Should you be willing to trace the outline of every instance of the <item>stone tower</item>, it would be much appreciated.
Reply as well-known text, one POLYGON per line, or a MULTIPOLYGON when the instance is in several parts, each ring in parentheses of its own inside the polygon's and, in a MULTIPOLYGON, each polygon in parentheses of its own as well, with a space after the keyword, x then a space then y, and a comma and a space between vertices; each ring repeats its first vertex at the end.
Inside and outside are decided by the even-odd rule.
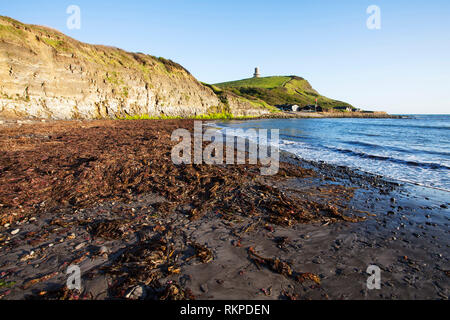
POLYGON ((259 78, 260 76, 259 69, 257 66, 255 69, 255 72, 253 76, 255 78, 259 78))

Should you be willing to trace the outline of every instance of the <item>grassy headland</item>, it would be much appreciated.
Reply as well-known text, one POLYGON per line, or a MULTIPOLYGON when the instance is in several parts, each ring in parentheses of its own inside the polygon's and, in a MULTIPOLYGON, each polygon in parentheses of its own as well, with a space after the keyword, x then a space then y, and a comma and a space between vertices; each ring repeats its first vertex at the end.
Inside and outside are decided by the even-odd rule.
POLYGON ((348 103, 328 98, 320 94, 312 87, 308 81, 303 78, 296 76, 270 76, 272 77, 252 78, 235 81, 220 83, 213 85, 217 88, 231 92, 250 100, 257 100, 262 101, 271 106, 287 104, 297 104, 300 106, 315 104, 316 97, 318 100, 318 104, 327 111, 337 107, 353 107, 348 103))

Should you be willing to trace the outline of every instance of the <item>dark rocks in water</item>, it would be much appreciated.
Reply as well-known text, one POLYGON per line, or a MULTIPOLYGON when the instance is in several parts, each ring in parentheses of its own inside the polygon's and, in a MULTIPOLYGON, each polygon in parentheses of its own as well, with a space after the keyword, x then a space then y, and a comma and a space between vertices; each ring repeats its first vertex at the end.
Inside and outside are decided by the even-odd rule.
POLYGON ((445 204, 442 204, 440 207, 444 209, 447 209, 449 207, 445 204))

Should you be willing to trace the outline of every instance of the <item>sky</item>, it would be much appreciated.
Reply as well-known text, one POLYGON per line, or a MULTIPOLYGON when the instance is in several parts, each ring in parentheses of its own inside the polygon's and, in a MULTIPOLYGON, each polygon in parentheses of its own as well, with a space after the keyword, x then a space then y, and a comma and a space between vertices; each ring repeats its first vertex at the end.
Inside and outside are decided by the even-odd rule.
POLYGON ((259 67, 261 76, 284 75, 297 75, 305 78, 323 95, 350 103, 357 107, 372 110, 383 110, 393 114, 450 113, 450 1, 446 0, 339 0, 279 0, 275 1, 255 0, 126 0, 72 0, 68 1, 40 0, 0 0, 0 13, 26 23, 50 26, 82 42, 115 46, 129 51, 146 53, 171 59, 181 64, 199 80, 208 83, 216 83, 252 77, 254 67, 259 67), (67 25, 67 9, 71 4, 80 7, 81 29, 69 29, 67 25), (375 4, 380 10, 379 29, 368 29, 367 20, 374 21, 366 9, 375 4))

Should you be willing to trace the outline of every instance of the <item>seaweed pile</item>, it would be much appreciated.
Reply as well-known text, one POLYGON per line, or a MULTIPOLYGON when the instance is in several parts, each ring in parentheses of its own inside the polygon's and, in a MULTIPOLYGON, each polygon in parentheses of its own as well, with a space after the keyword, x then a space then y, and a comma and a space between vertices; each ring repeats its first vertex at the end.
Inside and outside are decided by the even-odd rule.
POLYGON ((183 251, 184 245, 176 245, 175 237, 171 231, 166 231, 148 240, 142 240, 135 244, 128 247, 115 259, 107 266, 101 268, 101 271, 108 275, 114 280, 112 285, 109 288, 109 295, 118 299, 125 298, 160 300, 194 300, 195 298, 190 289, 184 288, 174 281, 162 282, 160 280, 169 276, 179 274, 182 263, 187 263, 196 257, 202 263, 207 263, 211 262, 213 258, 211 250, 206 247, 194 242, 189 242, 189 246, 194 249, 194 254, 185 260, 181 259, 182 253, 186 254, 189 250, 183 251), (135 295, 136 290, 140 291, 140 295, 135 295))
POLYGON ((253 247, 248 248, 248 253, 251 260, 256 264, 259 269, 261 265, 266 266, 269 270, 287 277, 292 277, 301 283, 305 282, 306 280, 310 280, 314 282, 318 285, 320 285, 320 277, 315 274, 311 273, 304 273, 293 271, 290 265, 286 262, 282 261, 278 258, 273 259, 271 258, 267 258, 263 257, 256 253, 253 247))
MULTIPOLYGON (((158 214, 163 215, 186 207, 190 208, 186 213, 193 219, 198 219, 210 210, 224 216, 240 214, 249 216, 263 215, 272 223, 288 225, 298 222, 303 223, 327 219, 348 221, 349 219, 333 206, 295 199, 284 195, 281 191, 260 181, 258 165, 230 165, 226 166, 198 165, 174 165, 171 160, 171 148, 175 143, 170 140, 171 132, 180 127, 193 130, 193 121, 156 121, 119 121, 55 123, 23 126, 18 134, 15 128, 1 128, 0 133, 0 184, 2 188, 0 195, 0 220, 2 224, 22 219, 27 216, 37 216, 43 211, 86 208, 105 201, 131 202, 136 196, 149 193, 158 194, 168 201, 156 207, 158 214)), ((288 163, 281 163, 279 172, 273 179, 313 176, 313 172, 288 163)))
MULTIPOLYGON (((238 237, 233 246, 241 247, 241 236, 262 226, 273 233, 273 225, 288 227, 298 224, 312 223, 355 222, 362 218, 346 215, 345 204, 353 195, 353 189, 335 185, 330 185, 301 191, 282 187, 282 182, 315 177, 314 171, 281 161, 278 175, 261 177, 259 165, 174 165, 171 160, 171 150, 174 143, 170 138, 173 130, 183 128, 193 131, 193 120, 166 121, 150 120, 146 121, 115 121, 61 122, 0 128, 0 245, 11 251, 22 242, 34 247, 32 251, 19 256, 21 262, 31 264, 41 259, 51 259, 51 249, 45 242, 60 240, 75 249, 75 253, 65 258, 69 265, 106 256, 107 262, 94 271, 113 280, 108 288, 107 297, 118 299, 194 299, 192 292, 182 284, 169 279, 173 274, 181 280, 183 267, 190 263, 208 264, 214 260, 213 249, 188 238, 184 222, 175 231, 172 219, 182 217, 190 225, 214 217, 229 226, 230 234, 238 237), (9 242, 13 229, 40 218, 46 220, 42 227, 21 233, 9 242), (101 249, 90 250, 94 243, 102 245, 121 244, 111 255, 101 249), (249 224, 240 229, 234 222, 244 220, 249 224), (148 202, 145 198, 154 196, 161 200, 148 202)), ((248 258, 259 267, 264 266, 273 272, 281 274, 299 283, 309 280, 319 286, 320 280, 315 274, 295 272, 289 264, 277 258, 264 258, 250 248, 248 258)), ((33 299, 66 299, 73 300, 95 298, 62 287, 56 290, 44 290, 32 296, 33 299)), ((24 283, 23 289, 27 290, 54 278, 64 269, 64 265, 49 272, 36 273, 24 283)), ((288 239, 281 238, 275 241, 280 249, 287 251, 288 239)))

